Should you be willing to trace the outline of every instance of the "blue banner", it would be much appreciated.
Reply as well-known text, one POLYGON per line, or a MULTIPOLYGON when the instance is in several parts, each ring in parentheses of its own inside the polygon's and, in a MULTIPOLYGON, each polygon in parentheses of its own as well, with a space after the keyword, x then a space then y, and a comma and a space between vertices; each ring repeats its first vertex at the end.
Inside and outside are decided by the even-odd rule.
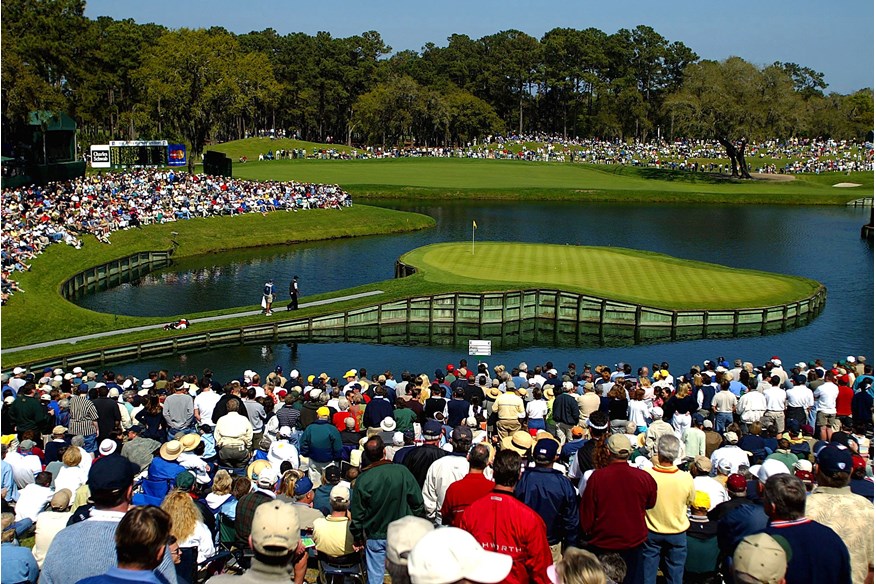
POLYGON ((167 162, 168 166, 186 166, 186 149, 184 144, 169 144, 167 147, 167 162))

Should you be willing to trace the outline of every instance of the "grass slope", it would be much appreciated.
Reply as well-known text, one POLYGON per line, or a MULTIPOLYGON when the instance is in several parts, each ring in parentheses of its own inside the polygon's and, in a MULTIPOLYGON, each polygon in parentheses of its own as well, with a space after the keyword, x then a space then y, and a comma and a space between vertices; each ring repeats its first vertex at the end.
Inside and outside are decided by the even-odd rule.
POLYGON ((416 249, 403 256, 402 261, 423 271, 424 278, 430 282, 450 283, 462 281, 478 281, 485 285, 558 288, 626 302, 671 309, 728 309, 772 306, 806 298, 818 289, 819 283, 808 279, 756 271, 735 269, 713 264, 683 260, 660 254, 619 248, 515 243, 481 242, 473 247, 467 243, 451 243, 435 244, 416 249), (544 266, 543 270, 533 271, 533 266, 544 266))
POLYGON ((695 202, 769 204, 842 204, 861 197, 872 196, 874 184, 873 173, 798 175, 795 180, 782 182, 767 180, 741 181, 722 176, 645 168, 500 160, 409 158, 397 159, 341 161, 331 160, 268 161, 234 165, 234 176, 262 180, 291 180, 339 184, 356 197, 394 198, 408 196, 443 198, 467 197, 489 199, 506 199, 653 202, 695 202), (840 182, 856 182, 863 186, 850 189, 839 189, 831 186, 840 182))
MULTIPOLYGON (((343 210, 312 210, 295 213, 274 212, 266 215, 254 214, 215 218, 205 218, 169 223, 113 233, 110 245, 101 244, 92 237, 85 238, 83 249, 77 250, 65 245, 54 245, 33 261, 31 271, 15 275, 25 292, 14 295, 2 310, 2 343, 5 348, 103 331, 169 321, 166 317, 144 318, 98 313, 81 308, 61 297, 59 291, 64 281, 81 271, 140 251, 169 249, 172 236, 179 243, 175 257, 184 258, 218 251, 385 233, 405 232, 434 226, 434 219, 427 216, 361 205, 354 206, 343 210)), ((236 312, 240 309, 210 312, 212 314, 236 312)))

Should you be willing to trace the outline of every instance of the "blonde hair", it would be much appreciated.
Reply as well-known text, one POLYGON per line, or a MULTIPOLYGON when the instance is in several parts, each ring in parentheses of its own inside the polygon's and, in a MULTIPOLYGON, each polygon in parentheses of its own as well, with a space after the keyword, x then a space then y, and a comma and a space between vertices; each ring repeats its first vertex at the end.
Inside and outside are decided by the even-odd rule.
POLYGON ((62 458, 62 462, 65 466, 72 467, 78 466, 82 460, 82 456, 79 447, 71 446, 66 449, 62 458))
POLYGON ((186 541, 195 531, 196 525, 200 518, 200 513, 190 495, 187 493, 177 489, 172 489, 166 496, 161 505, 161 508, 170 515, 172 522, 171 535, 175 536, 178 541, 186 541))
POLYGON ((223 495, 231 493, 232 480, 230 475, 225 469, 219 469, 215 475, 212 487, 212 492, 217 495, 223 495))
POLYGON ((303 471, 295 469, 291 469, 284 472, 281 479, 281 484, 279 494, 295 498, 295 488, 298 481, 305 476, 303 471))
POLYGON ((558 581, 564 584, 605 584, 606 580, 602 565, 597 557, 589 551, 571 547, 565 551, 562 559, 557 564, 556 568, 558 581))
POLYGON ((690 394, 691 390, 691 385, 688 383, 683 383, 679 385, 676 395, 678 398, 682 398, 686 397, 690 394))

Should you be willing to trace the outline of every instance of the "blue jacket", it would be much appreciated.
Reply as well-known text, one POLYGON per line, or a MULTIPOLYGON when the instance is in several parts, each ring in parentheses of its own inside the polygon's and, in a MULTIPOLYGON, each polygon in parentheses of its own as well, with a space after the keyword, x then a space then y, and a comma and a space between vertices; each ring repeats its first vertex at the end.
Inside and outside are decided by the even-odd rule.
POLYGON ((577 545, 579 521, 578 499, 570 482, 563 474, 554 468, 537 466, 525 470, 515 489, 515 497, 534 510, 545 522, 547 528, 548 542, 552 545, 563 542, 567 545, 577 545))
POLYGON ((340 432, 326 420, 317 420, 307 426, 300 440, 300 454, 307 457, 316 462, 323 462, 340 461, 343 450, 340 432))
POLYGON ((148 469, 148 478, 154 480, 164 479, 173 481, 178 474, 186 470, 183 466, 175 462, 171 462, 164 459, 159 456, 153 458, 148 469))
POLYGON ((379 397, 375 397, 366 405, 363 417, 363 422, 367 428, 378 428, 383 419, 387 417, 393 417, 393 406, 387 399, 379 397))

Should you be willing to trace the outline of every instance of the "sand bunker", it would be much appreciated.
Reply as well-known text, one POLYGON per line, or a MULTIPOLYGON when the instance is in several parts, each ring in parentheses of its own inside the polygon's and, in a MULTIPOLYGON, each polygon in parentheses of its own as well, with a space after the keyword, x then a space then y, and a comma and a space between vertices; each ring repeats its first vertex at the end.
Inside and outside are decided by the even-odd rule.
POLYGON ((861 186, 861 184, 855 183, 845 182, 841 182, 843 183, 839 183, 832 185, 833 187, 844 188, 849 188, 861 186))

